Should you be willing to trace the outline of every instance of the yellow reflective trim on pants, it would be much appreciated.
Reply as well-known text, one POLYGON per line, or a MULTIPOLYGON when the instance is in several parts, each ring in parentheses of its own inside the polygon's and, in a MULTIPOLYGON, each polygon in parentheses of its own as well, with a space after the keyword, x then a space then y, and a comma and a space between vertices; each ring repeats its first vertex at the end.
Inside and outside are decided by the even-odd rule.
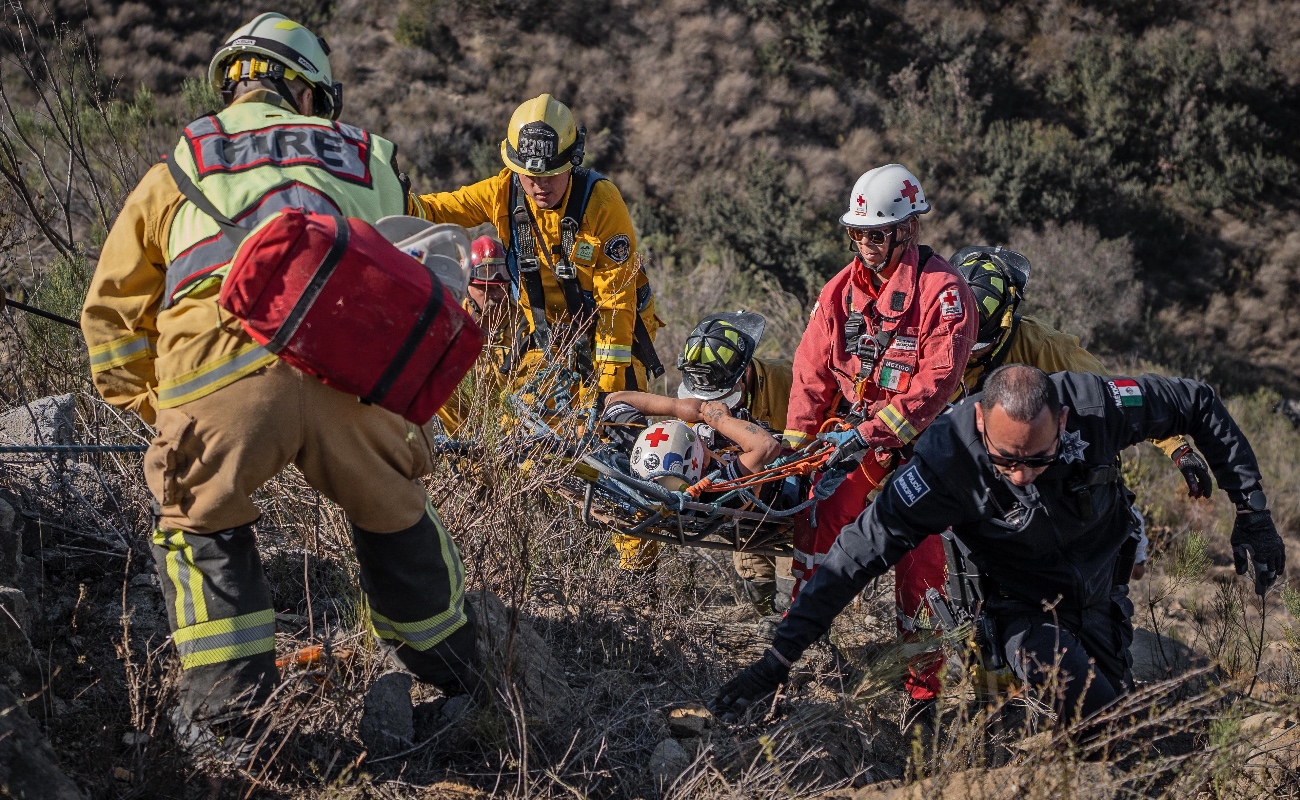
POLYGON ((887 405, 878 412, 877 416, 905 445, 918 435, 916 428, 896 409, 891 405, 887 405))
POLYGON ((235 617, 210 621, 190 626, 178 627, 173 637, 181 657, 182 668, 186 669, 244 658, 266 652, 274 652, 275 647, 274 630, 274 613, 271 608, 235 617))
POLYGON ((89 348, 89 363, 93 375, 133 361, 148 357, 152 353, 147 333, 138 332, 89 348))
POLYGON ((260 345, 253 343, 177 378, 161 382, 158 392, 158 408, 171 408, 191 401, 232 383, 240 378, 265 366, 276 359, 275 355, 260 345))
POLYGON ((175 613, 178 628, 208 622, 208 613, 203 592, 203 575, 194 562, 192 549, 185 539, 183 530, 167 530, 155 530, 153 534, 154 544, 167 550, 166 563, 167 574, 176 590, 175 613))
POLYGON ((464 609, 464 568, 455 545, 432 504, 431 499, 426 499, 426 511, 439 531, 443 563, 447 565, 450 591, 450 602, 446 610, 426 619, 409 622, 394 621, 376 612, 373 608, 369 608, 372 633, 378 638, 403 643, 418 651, 425 651, 434 647, 468 622, 464 609))

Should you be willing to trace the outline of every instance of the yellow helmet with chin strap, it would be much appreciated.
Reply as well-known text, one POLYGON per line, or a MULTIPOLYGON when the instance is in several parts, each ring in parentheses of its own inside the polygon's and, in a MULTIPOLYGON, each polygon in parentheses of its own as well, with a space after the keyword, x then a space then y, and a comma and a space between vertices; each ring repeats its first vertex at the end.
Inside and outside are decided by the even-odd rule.
POLYGON ((329 57, 329 47, 325 40, 301 25, 277 13, 269 12, 260 15, 231 34, 210 62, 208 76, 210 84, 221 93, 225 104, 232 102, 235 86, 242 80, 269 80, 289 103, 295 103, 286 82, 299 77, 313 88, 314 115, 337 120, 342 109, 342 85, 333 80, 329 57))
POLYGON ((516 173, 540 177, 560 174, 583 163, 586 129, 577 127, 571 110, 549 94, 543 94, 520 105, 513 114, 509 122, 506 139, 501 142, 501 155, 506 167, 516 173))

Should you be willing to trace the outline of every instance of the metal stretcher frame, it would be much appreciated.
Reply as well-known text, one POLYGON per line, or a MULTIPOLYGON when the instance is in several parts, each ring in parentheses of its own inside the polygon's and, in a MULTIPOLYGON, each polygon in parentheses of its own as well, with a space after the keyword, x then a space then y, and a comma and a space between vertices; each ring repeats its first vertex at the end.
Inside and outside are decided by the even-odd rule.
POLYGON ((627 475, 592 454, 583 458, 575 470, 580 489, 566 485, 561 491, 569 501, 582 508, 581 519, 589 526, 599 523, 629 535, 674 545, 787 557, 792 553, 792 520, 754 511, 686 500, 654 483, 627 475))

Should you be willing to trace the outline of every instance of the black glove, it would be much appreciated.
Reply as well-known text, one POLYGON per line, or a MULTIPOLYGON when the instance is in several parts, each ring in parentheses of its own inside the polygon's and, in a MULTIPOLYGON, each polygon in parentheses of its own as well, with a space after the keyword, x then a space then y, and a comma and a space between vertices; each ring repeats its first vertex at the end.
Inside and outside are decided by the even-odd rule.
POLYGON ((779 686, 789 679, 790 669, 773 650, 769 649, 762 658, 723 685, 710 709, 726 721, 730 721, 741 715, 751 704, 773 694, 779 686))
POLYGON ((1248 566, 1253 562, 1256 593, 1262 596, 1285 569, 1285 550, 1269 510, 1238 513, 1231 537, 1235 570, 1240 575, 1246 574, 1248 566))
POLYGON ((1208 465, 1202 457, 1189 446, 1184 445, 1172 454, 1171 459, 1177 468, 1181 471, 1188 486, 1190 497, 1209 498, 1213 487, 1212 478, 1208 465))

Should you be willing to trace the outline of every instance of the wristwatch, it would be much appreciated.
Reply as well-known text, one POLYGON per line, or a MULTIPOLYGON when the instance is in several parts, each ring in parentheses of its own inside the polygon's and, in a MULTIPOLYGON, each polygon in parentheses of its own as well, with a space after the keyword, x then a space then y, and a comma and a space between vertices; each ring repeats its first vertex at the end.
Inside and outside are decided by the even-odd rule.
POLYGON ((1241 497, 1235 501, 1238 514, 1243 514, 1263 511, 1267 509, 1267 500, 1265 495, 1262 490, 1257 489, 1241 497))

